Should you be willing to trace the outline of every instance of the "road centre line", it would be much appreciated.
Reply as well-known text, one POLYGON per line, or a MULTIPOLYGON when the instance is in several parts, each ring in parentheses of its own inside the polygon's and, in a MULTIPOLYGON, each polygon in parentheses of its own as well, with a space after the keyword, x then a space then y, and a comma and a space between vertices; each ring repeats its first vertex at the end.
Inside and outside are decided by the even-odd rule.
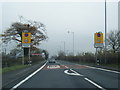
POLYGON ((83 78, 95 86, 103 90, 107 90, 105 89, 99 85, 87 78, 83 78))
POLYGON ((16 85, 9 90, 13 90, 20 86, 22 84, 33 76, 37 73, 46 65, 48 61, 46 63, 34 72, 27 77, 16 85))
MULTIPOLYGON (((89 68, 96 69, 106 71, 115 73, 120 74, 120 72, 111 70, 100 68, 89 66, 85 65, 81 65, 84 66, 89 68)), ((79 64, 75 64, 77 65, 81 66, 79 64)))

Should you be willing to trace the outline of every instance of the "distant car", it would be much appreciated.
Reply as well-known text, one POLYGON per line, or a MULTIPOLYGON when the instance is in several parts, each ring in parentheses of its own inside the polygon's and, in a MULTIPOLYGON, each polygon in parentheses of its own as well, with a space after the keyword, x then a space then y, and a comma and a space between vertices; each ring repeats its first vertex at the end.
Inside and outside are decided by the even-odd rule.
POLYGON ((56 60, 53 59, 49 60, 49 63, 55 63, 55 61, 56 60))

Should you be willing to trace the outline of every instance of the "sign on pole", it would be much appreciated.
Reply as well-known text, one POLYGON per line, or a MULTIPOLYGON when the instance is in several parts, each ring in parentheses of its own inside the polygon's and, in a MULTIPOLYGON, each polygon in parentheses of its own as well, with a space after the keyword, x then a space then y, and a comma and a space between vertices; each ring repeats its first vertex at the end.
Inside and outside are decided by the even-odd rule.
POLYGON ((31 33, 29 32, 22 32, 22 47, 30 47, 31 39, 31 33))
POLYGON ((94 47, 97 48, 102 48, 104 46, 103 43, 103 33, 101 32, 97 32, 95 33, 94 34, 94 47))

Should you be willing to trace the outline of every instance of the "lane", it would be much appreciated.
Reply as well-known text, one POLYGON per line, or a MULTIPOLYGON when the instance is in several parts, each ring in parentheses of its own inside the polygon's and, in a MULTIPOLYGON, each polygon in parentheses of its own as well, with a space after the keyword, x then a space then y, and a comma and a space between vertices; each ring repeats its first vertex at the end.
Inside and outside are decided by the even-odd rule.
POLYGON ((46 63, 46 65, 39 71, 30 78, 17 87, 18 88, 98 88, 102 90, 105 90, 107 88, 117 88, 119 87, 118 82, 120 79, 118 78, 118 74, 116 73, 111 72, 102 70, 95 69, 93 68, 89 68, 89 67, 72 63, 63 61, 57 61, 57 63, 46 63))
POLYGON ((101 86, 105 88, 120 88, 119 81, 120 83, 120 76, 119 78, 120 74, 119 73, 108 71, 110 70, 103 70, 99 69, 91 68, 87 66, 75 64, 63 61, 59 61, 60 64, 61 62, 61 64, 66 66, 70 68, 71 68, 79 73, 80 73, 91 80, 95 82, 101 86))
POLYGON ((97 88, 97 87, 85 80, 83 77, 71 75, 68 75, 64 73, 65 70, 69 70, 69 73, 73 72, 72 73, 74 72, 70 71, 70 69, 64 67, 64 66, 57 64, 59 63, 52 64, 54 63, 47 63, 47 65, 40 71, 28 80, 19 86, 18 88, 97 88), (52 65, 58 65, 61 67, 59 68, 45 68, 49 66, 50 67, 52 65))

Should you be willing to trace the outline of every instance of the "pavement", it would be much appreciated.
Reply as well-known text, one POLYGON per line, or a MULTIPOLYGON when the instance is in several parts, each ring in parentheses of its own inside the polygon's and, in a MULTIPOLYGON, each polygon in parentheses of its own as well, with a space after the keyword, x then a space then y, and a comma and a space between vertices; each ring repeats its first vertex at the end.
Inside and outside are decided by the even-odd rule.
POLYGON ((56 63, 53 63, 45 62, 36 70, 31 74, 23 78, 23 77, 19 80, 14 81, 5 86, 4 88, 8 88, 12 90, 16 89, 16 88, 20 89, 21 88, 40 88, 63 88, 84 89, 90 89, 103 90, 114 89, 119 90, 120 88, 119 81, 120 83, 120 76, 119 78, 120 72, 112 70, 104 69, 99 67, 94 67, 86 65, 82 65, 58 60, 60 61, 56 61, 56 63))

